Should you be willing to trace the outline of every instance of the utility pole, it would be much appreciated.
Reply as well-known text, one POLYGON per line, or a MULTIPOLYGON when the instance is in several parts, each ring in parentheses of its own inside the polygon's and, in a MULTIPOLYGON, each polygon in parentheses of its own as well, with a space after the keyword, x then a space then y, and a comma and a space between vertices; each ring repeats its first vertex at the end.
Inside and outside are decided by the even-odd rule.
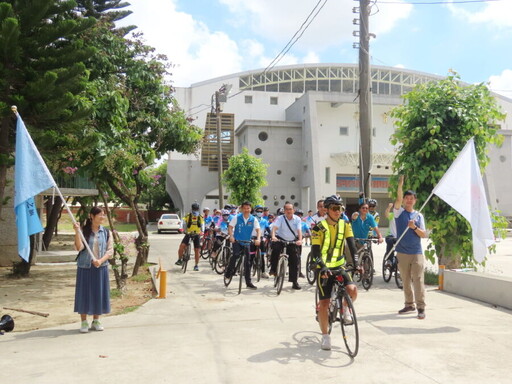
POLYGON ((221 117, 220 90, 215 92, 215 103, 216 121, 217 143, 217 148, 218 170, 218 181, 219 201, 219 205, 220 209, 224 209, 224 195, 222 181, 223 164, 222 153, 222 146, 221 123, 221 117))
POLYGON ((222 143, 221 115, 222 110, 222 106, 227 100, 227 96, 233 86, 229 84, 223 84, 219 90, 215 92, 214 99, 215 106, 214 108, 216 115, 217 148, 218 168, 218 179, 219 201, 219 208, 223 210, 224 204, 224 195, 222 181, 223 166, 222 143))
POLYGON ((370 0, 359 0, 360 25, 359 32, 359 113, 360 139, 360 151, 359 168, 360 186, 366 197, 371 197, 371 182, 372 160, 372 92, 371 88, 372 84, 370 66, 369 42, 370 38, 369 25, 370 0))

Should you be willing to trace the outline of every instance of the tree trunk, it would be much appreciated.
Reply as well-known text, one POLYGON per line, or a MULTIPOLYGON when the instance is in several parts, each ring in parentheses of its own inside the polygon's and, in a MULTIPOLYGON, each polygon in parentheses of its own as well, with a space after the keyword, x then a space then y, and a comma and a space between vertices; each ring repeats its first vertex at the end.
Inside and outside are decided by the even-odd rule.
POLYGON ((35 256, 35 245, 36 235, 30 235, 30 254, 28 262, 20 258, 20 261, 13 263, 13 275, 20 277, 26 277, 29 275, 32 262, 35 256))
POLYGON ((60 196, 55 196, 53 205, 50 200, 47 204, 47 215, 46 226, 43 236, 42 240, 44 249, 48 249, 50 244, 61 213, 62 207, 62 200, 60 196), (50 210, 48 210, 48 207, 50 207, 50 210))
POLYGON ((7 183, 7 171, 10 166, 10 155, 9 136, 11 120, 12 118, 9 116, 3 118, 0 127, 0 219, 1 217, 2 209, 4 204, 6 183, 7 183))
POLYGON ((136 219, 136 223, 139 234, 135 242, 137 250, 137 258, 135 263, 133 272, 133 276, 137 275, 140 267, 147 263, 149 251, 148 235, 147 230, 146 223, 146 219, 139 210, 136 204, 132 204, 132 211, 134 212, 136 219))
POLYGON ((446 269, 455 269, 461 267, 461 259, 460 255, 452 254, 449 253, 445 245, 437 246, 436 244, 435 248, 436 250, 436 254, 438 258, 438 265, 444 265, 446 269))

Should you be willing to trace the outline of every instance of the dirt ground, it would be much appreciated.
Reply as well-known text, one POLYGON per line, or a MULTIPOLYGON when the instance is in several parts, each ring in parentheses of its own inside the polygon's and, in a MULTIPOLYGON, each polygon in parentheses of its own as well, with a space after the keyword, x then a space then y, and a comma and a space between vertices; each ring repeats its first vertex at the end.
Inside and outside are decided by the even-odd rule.
MULTIPOLYGON (((30 276, 25 278, 16 278, 11 275, 11 268, 0 268, 0 317, 8 313, 14 320, 15 324, 14 332, 19 332, 52 327, 64 324, 75 323, 79 326, 79 315, 73 312, 74 304, 76 269, 76 263, 66 263, 64 264, 55 264, 33 265, 30 271, 30 276), (13 310, 18 309, 48 314, 47 317, 13 310)), ((112 312, 108 316, 125 313, 141 305, 154 297, 153 285, 149 273, 144 281, 136 281, 129 279, 123 294, 111 299, 112 312)), ((111 288, 116 288, 114 274, 110 268, 111 288)), ((56 249, 62 249, 58 241, 54 244, 56 249)))

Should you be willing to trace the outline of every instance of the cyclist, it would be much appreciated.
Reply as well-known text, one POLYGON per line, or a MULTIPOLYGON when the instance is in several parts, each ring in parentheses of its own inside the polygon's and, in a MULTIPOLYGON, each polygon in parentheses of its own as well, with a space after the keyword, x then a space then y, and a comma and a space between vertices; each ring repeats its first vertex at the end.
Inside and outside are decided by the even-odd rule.
POLYGON ((268 207, 263 207, 263 218, 267 220, 268 221, 269 219, 270 211, 268 207))
MULTIPOLYGON (((264 207, 260 205, 256 205, 254 211, 254 215, 259 222, 260 226, 260 248, 261 258, 263 262, 261 263, 262 277, 265 278, 269 278, 269 275, 265 271, 265 264, 264 259, 265 261, 266 252, 265 241, 263 241, 264 236, 268 233, 269 224, 267 220, 263 216, 264 211, 264 207)), ((254 238, 256 235, 256 231, 254 228, 252 235, 254 238)), ((251 246, 251 252, 256 251, 255 247, 251 246)))
POLYGON ((324 200, 322 199, 317 201, 317 210, 316 214, 312 216, 309 220, 310 220, 310 227, 312 228, 319 222, 325 219, 326 214, 326 210, 324 206, 324 200))
POLYGON ((299 217, 294 214, 294 208, 292 203, 286 202, 283 210, 284 214, 277 217, 272 227, 272 241, 271 266, 270 275, 276 275, 279 257, 285 245, 277 240, 294 241, 296 246, 290 245, 286 247, 289 258, 289 281, 292 282, 292 288, 299 291, 301 288, 297 281, 298 275, 298 246, 302 245, 302 238, 301 221, 299 217))
MULTIPOLYGON (((331 294, 334 284, 335 277, 330 271, 341 271, 346 289, 353 301, 357 299, 357 288, 348 272, 346 272, 344 267, 346 263, 344 252, 346 242, 352 256, 354 267, 358 269, 358 259, 355 245, 354 238, 350 224, 341 219, 342 201, 338 196, 334 195, 325 199, 324 204, 327 211, 326 218, 315 225, 312 231, 312 254, 313 258, 317 264, 318 272, 317 284, 319 295, 318 320, 322 334, 321 348, 324 350, 331 350, 331 344, 330 337, 328 333, 328 313, 331 294)), ((344 318, 340 320, 349 325, 353 320, 348 311, 344 311, 344 318)))
POLYGON ((216 234, 215 239, 212 250, 212 259, 216 259, 218 252, 222 245, 222 243, 228 236, 228 229, 229 223, 230 211, 224 208, 221 213, 222 213, 222 217, 217 223, 215 230, 216 234))
POLYGON ((369 210, 368 203, 364 202, 360 205, 358 212, 355 212, 352 216, 352 226, 353 232, 356 238, 367 239, 373 230, 377 235, 378 243, 382 243, 383 239, 378 228, 378 225, 372 215, 368 213, 369 210))
POLYGON ((200 245, 199 236, 203 234, 204 230, 204 220, 199 211, 200 208, 198 203, 193 203, 191 206, 191 212, 182 219, 183 231, 185 235, 180 245, 178 253, 178 259, 176 265, 182 265, 183 254, 190 241, 190 238, 193 237, 195 261, 194 271, 199 271, 198 265, 200 254, 199 256, 200 245))
MULTIPOLYGON (((256 234, 255 245, 260 246, 260 226, 258 221, 255 217, 251 215, 252 204, 248 201, 242 202, 241 209, 242 213, 238 214, 231 219, 228 230, 230 240, 233 245, 233 255, 230 259, 229 265, 225 273, 226 277, 229 278, 234 274, 236 262, 242 251, 242 247, 247 246, 239 242, 242 241, 250 241, 252 237, 253 229, 256 229, 256 234)), ((252 289, 258 289, 251 281, 251 273, 252 261, 250 257, 246 257, 244 266, 245 272, 245 279, 247 288, 252 289)))
MULTIPOLYGON (((364 193, 360 191, 359 198, 359 203, 360 205, 364 203, 366 200, 366 204, 367 202, 369 208, 368 212, 372 215, 374 219, 377 224, 378 225, 380 221, 380 215, 376 209, 377 205, 377 200, 372 198, 364 200, 364 193)), ((369 236, 376 237, 377 237, 377 233, 374 231, 370 231, 369 236)))

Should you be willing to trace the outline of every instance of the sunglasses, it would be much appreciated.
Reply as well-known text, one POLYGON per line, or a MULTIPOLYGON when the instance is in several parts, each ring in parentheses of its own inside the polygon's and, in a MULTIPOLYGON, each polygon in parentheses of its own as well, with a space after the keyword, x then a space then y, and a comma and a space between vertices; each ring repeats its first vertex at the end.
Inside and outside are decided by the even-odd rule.
POLYGON ((330 207, 331 210, 336 211, 341 211, 341 206, 337 205, 333 205, 335 206, 330 207))
POLYGON ((368 206, 371 208, 375 208, 377 206, 373 205, 368 206))

